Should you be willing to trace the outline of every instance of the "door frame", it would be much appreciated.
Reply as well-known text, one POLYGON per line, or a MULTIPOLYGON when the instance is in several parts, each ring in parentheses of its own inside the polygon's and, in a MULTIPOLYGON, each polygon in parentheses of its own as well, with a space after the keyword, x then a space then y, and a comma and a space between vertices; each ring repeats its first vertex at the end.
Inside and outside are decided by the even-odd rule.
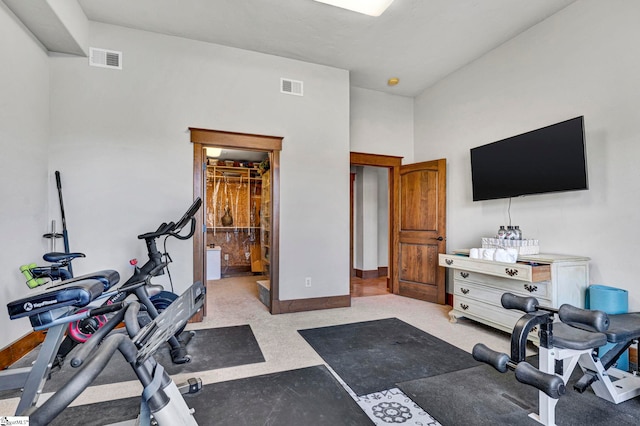
MULTIPOLYGON (((398 267, 399 251, 399 215, 400 211, 399 196, 400 170, 402 159, 403 157, 355 152, 350 152, 350 162, 351 166, 363 166, 384 167, 388 169, 389 224, 388 228, 389 258, 388 273, 390 281, 389 290, 394 294, 398 294, 399 290, 399 271, 398 267)), ((353 224, 351 219, 351 224, 350 228, 351 238, 351 245, 353 240, 353 224)))
MULTIPOLYGON (((193 188, 194 198, 204 196, 206 186, 203 177, 206 164, 203 154, 205 146, 254 151, 267 152, 270 160, 271 194, 271 231, 270 268, 270 302, 269 311, 273 314, 280 313, 279 304, 279 236, 280 176, 280 154, 283 137, 231 132, 189 127, 193 149, 193 188)), ((206 275, 205 248, 206 240, 203 236, 206 232, 204 212, 206 208, 201 208, 196 216, 196 230, 201 228, 202 232, 196 232, 193 237, 193 261, 194 281, 206 282, 206 275)), ((206 313, 206 302, 204 308, 199 315, 199 321, 206 313)))

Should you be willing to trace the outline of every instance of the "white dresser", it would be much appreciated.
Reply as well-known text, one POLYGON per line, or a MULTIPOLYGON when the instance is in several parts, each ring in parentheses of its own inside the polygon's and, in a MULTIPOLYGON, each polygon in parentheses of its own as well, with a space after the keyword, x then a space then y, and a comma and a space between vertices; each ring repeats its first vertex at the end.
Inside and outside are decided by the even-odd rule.
MULTIPOLYGON (((544 254, 519 256, 517 263, 506 263, 468 258, 468 250, 460 250, 450 254, 439 254, 439 265, 453 269, 453 308, 449 313, 451 322, 455 322, 460 317, 465 317, 510 333, 517 321, 524 313, 505 309, 501 305, 500 299, 503 293, 508 292, 521 296, 534 296, 542 306, 558 307, 566 303, 579 307, 584 307, 585 292, 589 284, 589 269, 587 257, 553 254, 544 254)), ((532 330, 529 339, 538 342, 537 330, 532 330)))

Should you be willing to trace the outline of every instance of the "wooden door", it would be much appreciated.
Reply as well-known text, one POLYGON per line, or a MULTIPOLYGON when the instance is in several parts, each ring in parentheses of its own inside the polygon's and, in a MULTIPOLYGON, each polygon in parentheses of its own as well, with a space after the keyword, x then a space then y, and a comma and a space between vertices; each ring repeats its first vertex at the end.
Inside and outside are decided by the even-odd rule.
POLYGON ((405 165, 400 167, 400 197, 399 264, 399 295, 441 304, 446 303, 445 268, 438 266, 438 254, 446 251, 446 159, 405 165))

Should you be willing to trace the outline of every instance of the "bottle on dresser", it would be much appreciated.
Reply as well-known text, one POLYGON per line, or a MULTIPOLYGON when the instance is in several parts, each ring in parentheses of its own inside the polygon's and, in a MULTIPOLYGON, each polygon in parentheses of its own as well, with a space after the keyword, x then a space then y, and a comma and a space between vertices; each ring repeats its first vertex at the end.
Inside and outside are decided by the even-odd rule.
POLYGON ((514 228, 514 231, 516 235, 516 238, 514 239, 521 240, 523 239, 522 234, 522 232, 519 226, 516 225, 514 228))
POLYGON ((501 225, 497 233, 496 238, 501 239, 505 239, 507 231, 506 230, 504 225, 501 225))

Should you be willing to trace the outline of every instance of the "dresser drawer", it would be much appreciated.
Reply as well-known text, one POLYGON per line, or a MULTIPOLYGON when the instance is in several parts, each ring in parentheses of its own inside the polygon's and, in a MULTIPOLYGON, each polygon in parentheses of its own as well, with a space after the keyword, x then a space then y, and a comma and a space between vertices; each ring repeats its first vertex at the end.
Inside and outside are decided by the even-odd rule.
POLYGON ((495 289, 501 294, 507 292, 513 293, 522 296, 532 296, 541 299, 551 299, 551 286, 550 281, 532 282, 525 282, 504 278, 497 277, 464 270, 453 269, 454 286, 466 284, 469 286, 475 284, 479 287, 485 287, 495 289))
POLYGON ((460 269, 471 272, 477 272, 483 274, 515 280, 530 282, 534 282, 547 281, 551 279, 551 268, 549 264, 534 265, 518 263, 507 263, 469 258, 464 256, 445 254, 439 254, 439 265, 445 267, 460 269))
MULTIPOLYGON (((496 288, 457 279, 454 282, 454 295, 458 295, 470 299, 481 301, 485 303, 489 303, 493 305, 501 308, 501 297, 506 292, 511 292, 515 294, 517 292, 504 289, 496 288)), ((551 304, 550 300, 537 295, 536 298, 542 306, 550 306, 551 304)), ((518 294, 521 295, 526 296, 522 294, 518 294)))
MULTIPOLYGON (((524 314, 522 312, 510 310, 484 303, 480 301, 462 296, 454 295, 454 302, 453 306, 454 310, 458 312, 459 316, 467 316, 471 319, 478 320, 481 322, 489 324, 506 332, 511 333, 516 323, 524 314)), ((537 326, 530 333, 535 341, 537 339, 537 326)))

